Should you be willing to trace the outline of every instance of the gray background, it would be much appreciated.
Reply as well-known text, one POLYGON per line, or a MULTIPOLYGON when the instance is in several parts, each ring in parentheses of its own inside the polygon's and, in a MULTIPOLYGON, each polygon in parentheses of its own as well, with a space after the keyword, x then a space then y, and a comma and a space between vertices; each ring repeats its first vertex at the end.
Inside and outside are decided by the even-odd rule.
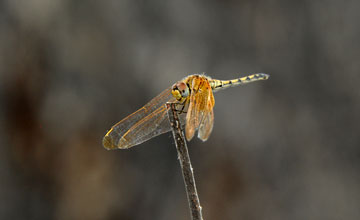
POLYGON ((189 74, 204 72, 214 78, 229 79, 264 71, 272 76, 269 80, 229 89, 215 94, 215 126, 210 139, 204 143, 195 139, 188 144, 192 160, 205 219, 360 219, 360 181, 359 116, 360 24, 359 1, 284 1, 279 0, 237 1, 226 0, 196 1, 157 1, 111 0, 107 1, 33 0, 2 0, 0 6, 0 219, 189 219, 189 212, 182 178, 171 134, 167 133, 129 150, 107 151, 101 145, 102 137, 113 124, 139 108, 163 90, 189 74))

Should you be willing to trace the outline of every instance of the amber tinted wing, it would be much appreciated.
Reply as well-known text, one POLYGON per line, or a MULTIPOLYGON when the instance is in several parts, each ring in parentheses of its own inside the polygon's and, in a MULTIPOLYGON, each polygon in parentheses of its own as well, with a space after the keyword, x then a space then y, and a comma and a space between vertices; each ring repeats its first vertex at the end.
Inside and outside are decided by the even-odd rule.
POLYGON ((148 103, 144 106, 132 114, 122 120, 113 126, 105 136, 103 140, 103 144, 106 149, 114 149, 118 148, 122 149, 129 148, 133 146, 141 143, 151 138, 166 132, 170 131, 171 127, 167 119, 166 109, 164 105, 167 102, 174 102, 175 98, 171 94, 171 87, 170 87, 154 98, 148 103))
POLYGON ((199 117, 199 110, 200 102, 199 98, 201 97, 199 93, 198 94, 198 89, 195 90, 194 86, 196 82, 193 81, 197 79, 193 79, 190 83, 191 88, 190 89, 191 91, 190 98, 188 110, 186 117, 186 121, 185 130, 186 138, 189 142, 193 137, 195 133, 195 132, 199 125, 200 121, 198 117, 199 117))
POLYGON ((211 88, 208 90, 208 94, 206 104, 202 121, 200 122, 200 126, 198 132, 198 138, 202 140, 202 141, 206 141, 210 135, 212 130, 214 121, 214 117, 213 108, 215 103, 214 100, 213 94, 211 88))
POLYGON ((185 126, 186 137, 189 142, 193 137, 196 131, 201 124, 201 130, 198 136, 201 140, 206 140, 210 134, 212 129, 213 123, 213 113, 212 111, 214 103, 214 100, 209 82, 205 79, 199 78, 194 78, 191 83, 191 89, 190 102, 187 115, 186 116, 186 128, 185 126))

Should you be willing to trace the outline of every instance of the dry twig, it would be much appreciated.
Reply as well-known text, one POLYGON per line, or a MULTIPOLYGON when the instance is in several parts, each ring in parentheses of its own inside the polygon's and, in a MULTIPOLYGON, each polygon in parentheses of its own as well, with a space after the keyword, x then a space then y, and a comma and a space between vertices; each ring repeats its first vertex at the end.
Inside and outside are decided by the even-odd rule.
POLYGON ((186 143, 181 126, 179 118, 177 112, 176 107, 176 103, 167 103, 166 106, 167 107, 169 120, 172 128, 172 131, 178 154, 178 157, 181 167, 189 204, 190 212, 191 210, 191 215, 193 220, 202 220, 202 214, 201 210, 202 210, 196 188, 195 179, 194 180, 193 170, 190 159, 186 143))

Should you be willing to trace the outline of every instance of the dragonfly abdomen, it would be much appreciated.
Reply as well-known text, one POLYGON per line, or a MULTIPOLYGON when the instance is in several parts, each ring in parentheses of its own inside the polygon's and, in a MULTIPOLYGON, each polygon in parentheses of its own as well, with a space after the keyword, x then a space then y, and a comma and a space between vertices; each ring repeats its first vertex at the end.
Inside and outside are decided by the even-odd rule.
POLYGON ((225 80, 221 80, 213 79, 209 80, 211 86, 214 91, 234 86, 245 84, 256 81, 261 80, 265 80, 269 78, 269 75, 264 73, 256 73, 258 74, 253 74, 248 76, 237 78, 239 79, 225 80))

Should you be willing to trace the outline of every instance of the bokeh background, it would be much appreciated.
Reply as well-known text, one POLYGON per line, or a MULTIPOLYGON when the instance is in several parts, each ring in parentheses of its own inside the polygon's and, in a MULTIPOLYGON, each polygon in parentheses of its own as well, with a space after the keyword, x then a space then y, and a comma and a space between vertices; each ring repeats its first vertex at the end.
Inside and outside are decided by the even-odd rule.
POLYGON ((204 143, 195 139, 188 144, 205 219, 360 219, 360 213, 360 101, 360 42, 360 1, 316 1, 306 0, 296 1, 274 0, 240 1, 222 0, 198 1, 78 0, 1 0, 0 6, 0 219, 189 219, 188 205, 175 147, 170 132, 128 150, 107 151, 102 146, 102 137, 113 124, 139 108, 163 90, 189 74, 204 72, 214 78, 229 79, 264 71, 272 76, 269 80, 229 89, 215 94, 215 126, 210 139, 204 143))

